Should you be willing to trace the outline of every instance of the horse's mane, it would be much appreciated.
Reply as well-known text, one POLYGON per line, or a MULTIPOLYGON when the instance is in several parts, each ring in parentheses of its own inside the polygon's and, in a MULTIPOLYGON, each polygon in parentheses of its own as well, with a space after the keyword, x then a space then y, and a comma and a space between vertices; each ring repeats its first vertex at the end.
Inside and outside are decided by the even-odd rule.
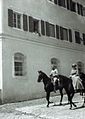
POLYGON ((46 79, 49 79, 47 80, 51 81, 50 77, 49 76, 48 77, 46 73, 42 72, 42 73, 46 79))

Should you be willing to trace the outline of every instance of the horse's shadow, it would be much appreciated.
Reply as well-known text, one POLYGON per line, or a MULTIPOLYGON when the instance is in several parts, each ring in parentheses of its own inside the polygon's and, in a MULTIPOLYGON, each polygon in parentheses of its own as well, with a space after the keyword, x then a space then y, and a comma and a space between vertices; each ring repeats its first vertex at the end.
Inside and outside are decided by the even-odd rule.
MULTIPOLYGON (((68 101, 66 104, 66 102, 60 105, 61 104, 58 104, 55 103, 51 106, 65 106, 70 104, 68 101)), ((73 102, 76 103, 80 103, 78 102, 73 102)))
POLYGON ((83 105, 72 109, 73 110, 85 108, 85 106, 83 105))

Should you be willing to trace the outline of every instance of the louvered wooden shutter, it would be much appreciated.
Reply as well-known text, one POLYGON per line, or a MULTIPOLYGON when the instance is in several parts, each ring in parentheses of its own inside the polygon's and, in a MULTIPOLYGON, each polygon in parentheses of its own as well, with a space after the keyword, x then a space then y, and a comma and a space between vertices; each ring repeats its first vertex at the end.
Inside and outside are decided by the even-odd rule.
POLYGON ((80 4, 81 14, 83 17, 83 6, 81 5, 80 4))
POLYGON ((70 10, 71 10, 71 6, 72 0, 67 0, 67 9, 70 10))
POLYGON ((41 34, 44 35, 45 35, 45 23, 42 19, 41 21, 41 34))
POLYGON ((85 34, 83 32, 83 43, 85 46, 85 34))
POLYGON ((50 36, 49 25, 48 21, 47 23, 46 21, 46 35, 49 36, 50 36))
POLYGON ((64 28, 60 27, 60 39, 63 40, 63 29, 64 28))
POLYGON ((58 0, 58 5, 61 6, 62 6, 62 1, 60 0, 58 0))
POLYGON ((60 26, 56 25, 56 38, 59 39, 59 27, 60 26))
POLYGON ((29 18, 29 31, 32 32, 34 31, 34 24, 33 19, 30 15, 29 18))
POLYGON ((78 2, 77 5, 78 14, 80 14, 80 6, 78 2))
POLYGON ((8 26, 13 27, 13 10, 9 9, 8 10, 8 26))
POLYGON ((70 9, 69 4, 69 0, 67 0, 67 9, 69 10, 70 9))
POLYGON ((70 28, 69 31, 69 41, 72 42, 72 32, 70 28))
POLYGON ((76 31, 75 32, 75 42, 79 44, 80 44, 80 33, 76 31))
POLYGON ((70 6, 69 7, 71 11, 72 9, 72 0, 69 1, 70 6))
POLYGON ((24 31, 28 31, 28 26, 27 15, 23 14, 23 29, 24 31))
POLYGON ((57 0, 54 0, 54 3, 57 4, 57 0))

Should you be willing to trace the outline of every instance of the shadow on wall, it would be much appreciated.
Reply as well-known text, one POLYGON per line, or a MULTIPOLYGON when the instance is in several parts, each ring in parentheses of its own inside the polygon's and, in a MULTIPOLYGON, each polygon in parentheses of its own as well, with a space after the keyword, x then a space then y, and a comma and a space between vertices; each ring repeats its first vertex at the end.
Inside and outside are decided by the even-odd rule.
POLYGON ((54 57, 52 58, 51 59, 51 70, 52 68, 52 67, 56 67, 58 69, 59 75, 60 73, 60 60, 54 57))
POLYGON ((83 72, 84 74, 84 63, 80 61, 78 61, 77 64, 79 72, 83 72))

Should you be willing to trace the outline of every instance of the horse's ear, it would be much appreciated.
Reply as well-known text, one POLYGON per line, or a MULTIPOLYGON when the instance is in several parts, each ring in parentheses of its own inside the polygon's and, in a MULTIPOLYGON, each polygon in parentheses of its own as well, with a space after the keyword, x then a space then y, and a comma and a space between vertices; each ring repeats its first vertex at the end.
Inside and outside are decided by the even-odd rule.
POLYGON ((42 71, 38 71, 39 74, 43 72, 42 71))

